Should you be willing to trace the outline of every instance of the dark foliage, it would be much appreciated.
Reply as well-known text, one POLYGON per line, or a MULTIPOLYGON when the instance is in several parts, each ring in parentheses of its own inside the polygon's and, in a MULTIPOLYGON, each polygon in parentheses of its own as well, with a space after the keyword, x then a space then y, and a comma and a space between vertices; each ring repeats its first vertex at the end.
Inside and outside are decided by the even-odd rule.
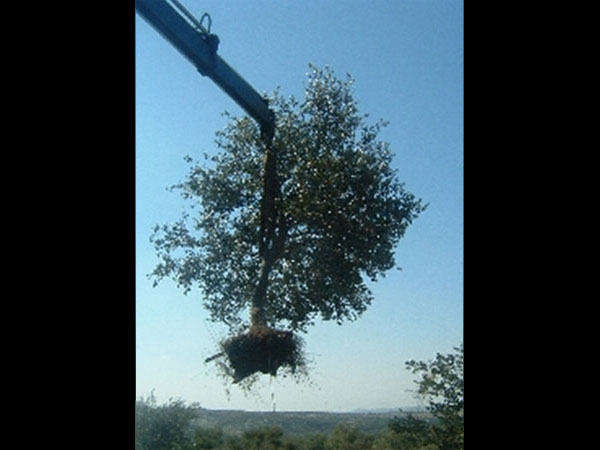
POLYGON ((391 165, 393 155, 387 143, 377 140, 384 121, 370 125, 360 114, 351 91, 352 79, 338 80, 330 69, 311 68, 302 104, 291 97, 285 98, 275 92, 269 100, 278 121, 271 152, 276 159, 276 192, 271 205, 271 226, 276 229, 271 248, 261 250, 261 205, 263 201, 263 170, 267 152, 257 125, 248 118, 232 118, 224 130, 218 132, 216 142, 220 152, 206 164, 193 163, 187 178, 175 187, 191 205, 181 221, 156 227, 152 238, 160 260, 152 274, 156 283, 165 277, 172 278, 187 294, 194 286, 200 289, 203 301, 213 320, 229 324, 233 333, 256 324, 244 318, 254 306, 265 325, 302 332, 318 318, 341 322, 357 319, 373 301, 364 278, 377 279, 395 266, 395 247, 413 221, 426 207, 421 201, 405 189, 391 165))
POLYGON ((419 379, 414 382, 418 385, 418 395, 428 401, 428 409, 438 421, 431 431, 434 441, 441 450, 464 450, 464 347, 462 343, 460 346, 454 348, 455 352, 450 354, 444 355, 437 353, 435 360, 429 362, 417 361, 406 361, 406 367, 414 373, 419 375, 419 379))
POLYGON ((424 420, 416 418, 413 414, 408 414, 407 416, 401 417, 395 417, 391 419, 388 425, 389 429, 398 437, 402 437, 395 440, 401 440, 405 444, 407 448, 418 448, 432 442, 431 436, 431 424, 424 420))

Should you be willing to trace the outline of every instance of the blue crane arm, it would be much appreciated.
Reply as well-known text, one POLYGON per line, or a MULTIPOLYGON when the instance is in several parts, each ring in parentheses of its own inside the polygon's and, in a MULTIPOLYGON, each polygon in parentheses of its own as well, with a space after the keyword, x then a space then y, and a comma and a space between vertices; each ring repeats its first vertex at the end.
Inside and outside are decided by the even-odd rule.
POLYGON ((237 73, 216 53, 218 45, 218 36, 208 33, 203 29, 195 28, 187 21, 165 0, 135 0, 136 11, 157 31, 194 65, 201 74, 210 78, 253 118, 258 122, 264 137, 272 138, 275 127, 275 120, 273 112, 268 108, 268 101, 254 90, 252 86, 237 73))

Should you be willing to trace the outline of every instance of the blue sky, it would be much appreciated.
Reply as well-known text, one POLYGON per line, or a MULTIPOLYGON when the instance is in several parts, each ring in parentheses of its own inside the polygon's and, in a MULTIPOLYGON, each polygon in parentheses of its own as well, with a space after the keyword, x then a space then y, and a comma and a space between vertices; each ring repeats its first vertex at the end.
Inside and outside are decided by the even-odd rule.
POLYGON ((385 279, 371 285, 376 300, 358 321, 341 325, 321 321, 304 333, 305 349, 312 361, 311 383, 297 384, 292 380, 264 377, 250 394, 225 383, 203 359, 213 354, 226 330, 222 325, 208 322, 199 291, 194 290, 186 296, 168 279, 155 288, 146 276, 158 261, 149 240, 152 225, 178 220, 185 205, 179 194, 165 189, 185 178, 188 167, 183 157, 215 153, 215 132, 225 126, 224 110, 239 116, 244 112, 208 78, 201 76, 193 66, 139 16, 135 17, 136 59, 136 396, 146 396, 152 389, 159 403, 175 397, 209 408, 270 410, 272 391, 279 410, 319 410, 342 411, 358 408, 394 408, 415 404, 413 377, 403 365, 409 359, 430 360, 436 352, 448 353, 463 340, 463 2, 459 0, 315 0, 293 1, 257 0, 184 0, 183 4, 197 17, 208 11, 212 19, 212 32, 220 37, 219 55, 259 92, 270 92, 278 86, 283 94, 302 98, 309 64, 328 66, 342 79, 349 72, 355 80, 354 93, 361 113, 369 113, 372 123, 381 118, 390 122, 379 138, 390 143, 395 155, 393 163, 406 189, 430 204, 427 210, 414 222, 397 248, 396 260, 402 271, 391 270, 385 279))

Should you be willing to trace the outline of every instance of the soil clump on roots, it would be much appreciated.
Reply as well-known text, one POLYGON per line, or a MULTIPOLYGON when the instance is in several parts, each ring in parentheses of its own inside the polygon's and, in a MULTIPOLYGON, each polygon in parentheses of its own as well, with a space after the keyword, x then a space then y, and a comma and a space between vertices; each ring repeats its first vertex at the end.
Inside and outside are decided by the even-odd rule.
POLYGON ((232 376, 233 382, 237 383, 258 372, 275 376, 279 368, 284 368, 295 374, 297 370, 305 368, 305 361, 303 356, 301 339, 290 331, 277 330, 264 326, 254 326, 247 332, 228 338, 221 342, 222 354, 228 357, 228 365, 226 369, 227 373, 232 376))

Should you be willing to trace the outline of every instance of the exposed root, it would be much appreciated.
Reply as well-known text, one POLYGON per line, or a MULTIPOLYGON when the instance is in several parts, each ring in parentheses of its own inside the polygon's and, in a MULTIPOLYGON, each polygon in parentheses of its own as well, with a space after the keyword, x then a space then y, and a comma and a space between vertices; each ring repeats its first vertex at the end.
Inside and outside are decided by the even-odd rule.
POLYGON ((208 362, 222 356, 227 356, 228 364, 221 363, 232 378, 234 383, 238 383, 248 377, 259 372, 276 376, 278 369, 285 368, 293 374, 299 369, 304 369, 306 365, 302 350, 302 340, 290 331, 277 330, 262 326, 254 326, 247 332, 228 338, 221 342, 222 351, 204 360, 208 362))

